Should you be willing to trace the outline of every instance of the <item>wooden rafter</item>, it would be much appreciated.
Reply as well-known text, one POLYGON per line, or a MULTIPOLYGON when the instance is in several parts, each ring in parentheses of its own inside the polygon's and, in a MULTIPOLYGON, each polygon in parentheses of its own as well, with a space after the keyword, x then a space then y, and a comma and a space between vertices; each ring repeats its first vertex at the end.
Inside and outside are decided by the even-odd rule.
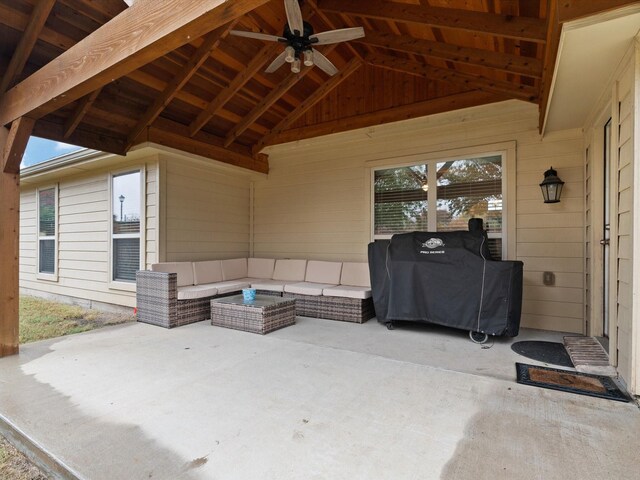
POLYGON ((66 121, 63 131, 63 138, 67 139, 72 135, 101 92, 102 88, 100 88, 82 98, 71 116, 66 121))
POLYGON ((83 147, 110 153, 121 155, 125 155, 125 140, 122 138, 117 138, 97 132, 90 128, 83 128, 82 125, 78 127, 66 138, 63 137, 63 133, 64 125, 50 121, 46 119, 39 119, 34 127, 33 135, 43 138, 58 141, 62 139, 71 144, 83 146, 83 147))
MULTIPOLYGON (((305 68, 298 74, 293 74, 289 75, 275 88, 248 114, 227 134, 224 145, 228 146, 232 143, 245 131, 287 92, 310 72, 313 67, 305 68)), ((332 45, 324 51, 325 55, 335 49, 336 45, 332 45)))
MULTIPOLYGON (((331 21, 325 13, 321 10, 319 8, 317 4, 317 0, 307 0, 311 7, 314 13, 319 16, 324 23, 331 29, 336 29, 339 27, 335 23, 331 21)), ((357 57, 362 58, 362 56, 354 46, 349 42, 344 43, 350 51, 357 57)))
POLYGON ((558 0, 549 0, 549 10, 547 20, 549 25, 548 30, 547 48, 545 49, 543 78, 541 84, 541 97, 539 105, 539 130, 542 134, 546 117, 546 113, 550 97, 551 89, 557 56, 560 42, 562 27, 558 20, 558 0))
POLYGON ((530 41, 538 43, 544 43, 546 36, 545 22, 539 19, 522 17, 512 17, 505 15, 429 6, 390 2, 382 0, 369 0, 365 2, 358 0, 319 0, 318 5, 320 9, 331 12, 354 15, 369 18, 383 20, 392 20, 404 23, 412 23, 433 27, 454 29, 530 41))
POLYGON ((56 0, 39 0, 34 6, 28 23, 22 35, 19 43, 13 54, 8 67, 0 81, 0 95, 3 94, 16 78, 22 71, 27 61, 54 4, 56 0))
POLYGON ((236 75, 226 88, 222 90, 196 118, 189 127, 189 136, 193 137, 212 117, 216 115, 233 96, 260 70, 270 61, 272 61, 274 56, 282 47, 279 43, 265 45, 249 63, 246 68, 236 75))
POLYGON ((0 125, 4 125, 24 115, 29 115, 38 118, 80 98, 112 81, 189 42, 191 38, 201 37, 216 28, 237 18, 267 2, 269 0, 236 0, 232 2, 221 0, 137 0, 133 5, 62 54, 56 59, 7 92, 0 100, 0 125))
POLYGON ((287 117, 283 118, 277 126, 267 135, 260 140, 254 147, 254 154, 260 151, 274 138, 298 119, 307 111, 320 101, 334 89, 338 86, 359 68, 364 63, 360 58, 355 57, 337 74, 322 85, 310 96, 295 108, 287 117))
POLYGON ((249 149, 240 147, 224 148, 223 139, 201 131, 193 138, 189 137, 187 126, 159 117, 144 135, 144 140, 209 158, 214 160, 248 169, 261 173, 268 173, 268 161, 266 155, 253 155, 249 149))
POLYGON ((454 83, 468 89, 478 89, 504 96, 536 103, 538 96, 538 91, 533 87, 489 78, 478 75, 473 75, 452 70, 444 69, 425 64, 388 55, 380 54, 370 54, 365 57, 366 61, 372 65, 423 77, 431 80, 454 83))
POLYGON ((561 0, 557 2, 557 18, 559 23, 563 23, 610 11, 627 6, 640 4, 637 0, 561 0))
POLYGON ((392 50, 434 57, 456 63, 460 63, 475 66, 481 66, 511 73, 516 73, 535 78, 540 78, 542 74, 542 62, 538 59, 468 47, 464 47, 426 40, 417 39, 407 36, 399 36, 392 34, 371 31, 367 31, 366 36, 358 41, 364 43, 392 50))
POLYGON ((11 174, 20 172, 20 164, 27 144, 35 123, 33 119, 26 117, 22 117, 12 122, 8 137, 5 144, 2 156, 2 172, 11 174))
POLYGON ((284 143, 297 140, 325 135, 362 128, 429 115, 501 101, 507 98, 481 91, 472 91, 410 104, 353 116, 300 128, 287 130, 271 138, 270 144, 284 143))
MULTIPOLYGON (((25 32, 30 20, 30 15, 24 12, 12 8, 1 2, 0 3, 0 24, 25 32)), ((73 38, 49 28, 45 25, 41 30, 39 40, 58 49, 67 49, 72 47, 76 42, 73 38)))
POLYGON ((126 149, 129 149, 134 141, 144 129, 154 121, 196 72, 205 61, 210 57, 211 51, 217 48, 221 41, 237 23, 237 19, 228 24, 217 29, 211 32, 205 36, 201 44, 192 55, 176 76, 174 76, 164 89, 161 94, 156 96, 154 102, 151 104, 128 136, 126 149))

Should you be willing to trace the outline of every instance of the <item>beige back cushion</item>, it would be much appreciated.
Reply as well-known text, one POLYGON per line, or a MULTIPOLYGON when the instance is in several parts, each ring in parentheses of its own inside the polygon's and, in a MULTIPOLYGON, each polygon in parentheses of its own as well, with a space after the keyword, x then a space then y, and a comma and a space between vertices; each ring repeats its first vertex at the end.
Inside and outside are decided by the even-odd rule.
POLYGON ((369 267, 368 263, 364 263, 344 262, 343 264, 340 285, 370 287, 370 282, 369 267))
POLYGON ((248 258, 248 277, 252 278, 263 279, 271 279, 274 271, 275 259, 255 258, 248 258))
POLYGON ((221 260, 222 267, 223 281, 239 279, 247 277, 247 258, 236 258, 238 259, 221 260))
POLYGON ((195 285, 200 285, 221 282, 223 279, 221 261, 219 260, 215 260, 211 261, 205 261, 193 262, 194 280, 195 285))
POLYGON ((168 273, 177 273, 177 287, 193 285, 194 281, 192 262, 168 262, 166 263, 152 264, 151 269, 152 271, 168 273))
POLYGON ((337 285, 340 283, 340 278, 342 266, 342 262, 317 261, 311 260, 307 262, 305 281, 309 282, 337 285))
POLYGON ((299 282, 304 281, 307 261, 305 260, 278 259, 275 263, 274 273, 272 278, 273 280, 288 281, 294 281, 299 282))

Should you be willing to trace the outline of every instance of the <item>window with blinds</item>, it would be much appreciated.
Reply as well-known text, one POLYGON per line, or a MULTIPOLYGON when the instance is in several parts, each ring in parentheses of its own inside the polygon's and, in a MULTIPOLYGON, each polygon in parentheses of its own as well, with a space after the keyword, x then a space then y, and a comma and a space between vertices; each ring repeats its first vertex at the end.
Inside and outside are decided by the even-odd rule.
POLYGON ((112 177, 112 281, 135 282, 136 271, 140 269, 141 227, 141 174, 139 170, 118 175, 112 177))
POLYGON ((38 190, 38 273, 55 275, 56 271, 56 221, 57 217, 56 204, 56 187, 38 190))
POLYGON ((502 258, 503 220, 503 194, 502 190, 503 164, 502 154, 481 157, 443 161, 435 160, 416 165, 374 171, 374 238, 387 238, 396 233, 416 231, 451 231, 468 229, 468 220, 472 218, 481 218, 488 233, 490 250, 494 259, 502 258))

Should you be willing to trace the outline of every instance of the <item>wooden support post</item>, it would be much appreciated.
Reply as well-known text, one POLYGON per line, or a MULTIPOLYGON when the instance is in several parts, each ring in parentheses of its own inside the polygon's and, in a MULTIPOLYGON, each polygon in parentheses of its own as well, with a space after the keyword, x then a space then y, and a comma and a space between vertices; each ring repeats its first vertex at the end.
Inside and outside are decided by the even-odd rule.
MULTIPOLYGON (((0 357, 19 353, 19 295, 18 278, 19 256, 19 168, 8 172, 3 169, 0 173, 0 357)), ((2 164, 5 165, 4 152, 12 151, 9 131, 4 127, 0 127, 0 152, 3 152, 2 164)))

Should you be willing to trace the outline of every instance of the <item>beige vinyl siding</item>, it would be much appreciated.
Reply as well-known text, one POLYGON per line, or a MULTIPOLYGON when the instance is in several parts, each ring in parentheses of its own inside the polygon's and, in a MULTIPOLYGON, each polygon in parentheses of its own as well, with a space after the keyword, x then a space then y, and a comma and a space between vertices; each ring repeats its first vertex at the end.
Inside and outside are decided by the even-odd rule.
POLYGON ((289 257, 352 261, 367 261, 367 245, 371 240, 371 168, 404 164, 424 154, 432 158, 459 150, 471 151, 490 144, 514 143, 516 147, 515 194, 507 200, 507 208, 516 209, 516 220, 509 241, 516 235, 517 243, 509 255, 525 262, 522 326, 577 332, 582 332, 584 327, 584 204, 583 137, 579 130, 556 133, 541 139, 537 131, 537 108, 516 100, 501 103, 283 145, 270 148, 270 177, 255 182, 254 256, 289 257), (553 165, 560 177, 566 182, 561 203, 553 205, 544 204, 539 186, 544 171, 553 165), (542 273, 547 270, 556 273, 556 286, 542 286, 542 273))
MULTIPOLYGON (((56 295, 130 307, 135 306, 135 289, 123 290, 114 288, 110 281, 109 264, 110 240, 109 236, 110 208, 109 187, 110 173, 130 166, 116 161, 110 169, 104 168, 91 173, 76 174, 58 179, 58 258, 58 281, 52 281, 37 279, 36 238, 36 189, 51 183, 24 185, 21 193, 20 264, 20 286, 23 292, 47 296, 56 295)), ((147 199, 146 216, 145 220, 147 244, 154 248, 145 256, 148 263, 155 260, 156 216, 155 198, 157 173, 157 161, 155 157, 146 161, 142 161, 131 166, 145 168, 147 199)))
POLYGON ((635 194, 633 185, 634 171, 634 141, 632 133, 634 126, 634 96, 635 56, 632 56, 617 83, 617 97, 614 104, 617 112, 614 112, 613 138, 615 147, 613 172, 616 176, 617 192, 614 203, 614 211, 616 215, 613 219, 616 224, 615 232, 616 240, 613 246, 615 260, 614 292, 616 299, 613 306, 617 324, 618 371, 627 381, 631 381, 634 369, 633 340, 634 327, 633 322, 634 315, 632 293, 634 272, 633 271, 633 203, 635 194))
POLYGON ((165 217, 165 228, 162 233, 165 243, 165 261, 184 261, 244 257, 249 256, 250 246, 250 180, 247 174, 223 170, 211 164, 181 158, 176 160, 169 155, 162 155, 160 160, 164 189, 163 200, 166 206, 160 209, 165 217))

